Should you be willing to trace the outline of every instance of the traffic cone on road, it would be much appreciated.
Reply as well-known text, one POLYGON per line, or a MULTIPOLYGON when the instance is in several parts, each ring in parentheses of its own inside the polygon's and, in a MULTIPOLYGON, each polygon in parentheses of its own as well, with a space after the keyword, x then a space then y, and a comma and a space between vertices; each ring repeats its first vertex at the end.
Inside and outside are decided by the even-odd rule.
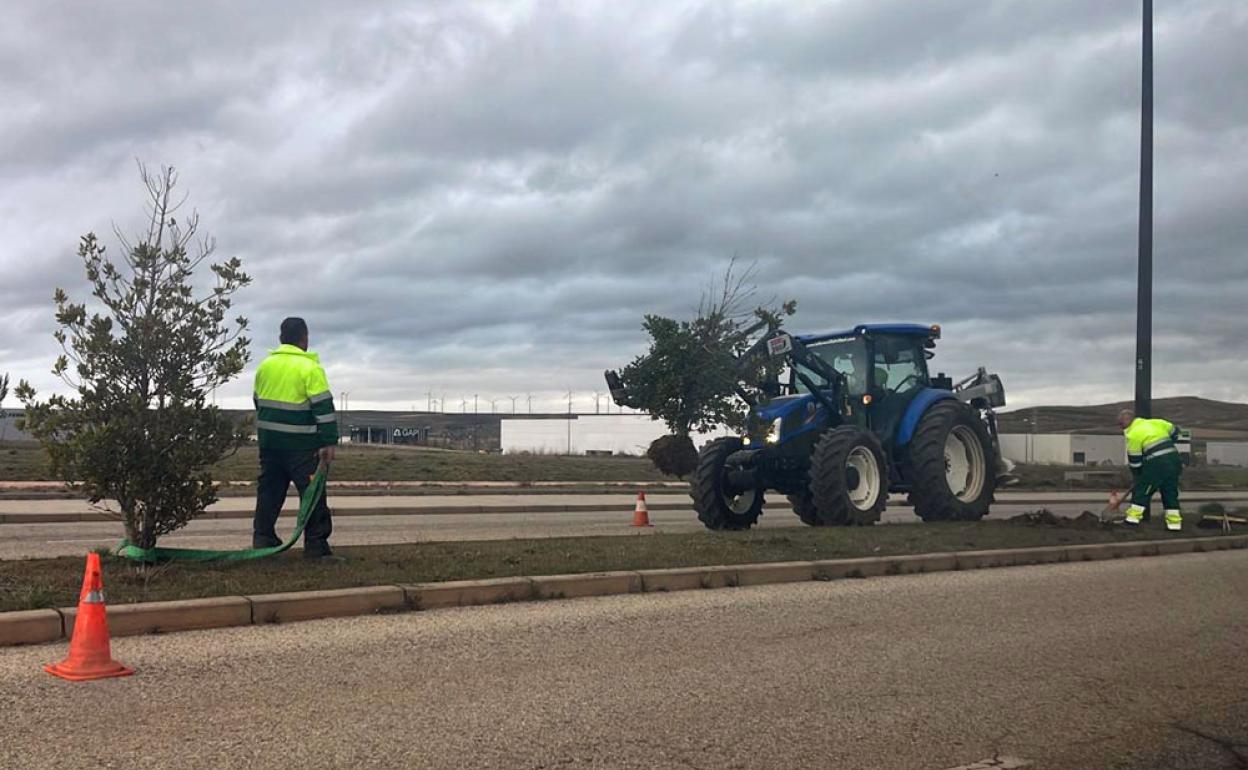
POLYGON ((102 582, 102 573, 99 554, 90 552, 87 557, 85 573, 68 657, 60 663, 44 665, 45 671, 66 680, 79 681, 132 675, 133 670, 112 659, 102 582))
POLYGON ((649 520, 647 506, 644 492, 639 492, 634 512, 633 527, 648 527, 652 526, 649 520))

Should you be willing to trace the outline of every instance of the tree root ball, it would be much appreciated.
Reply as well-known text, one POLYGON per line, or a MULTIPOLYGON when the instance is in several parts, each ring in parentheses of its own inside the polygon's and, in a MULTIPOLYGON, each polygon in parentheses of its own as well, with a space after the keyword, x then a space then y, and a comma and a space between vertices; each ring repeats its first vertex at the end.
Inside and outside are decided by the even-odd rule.
POLYGON ((691 438, 683 435, 664 435, 652 442, 647 451, 646 455, 660 472, 668 476, 683 478, 689 475, 696 469, 698 461, 698 452, 691 438))

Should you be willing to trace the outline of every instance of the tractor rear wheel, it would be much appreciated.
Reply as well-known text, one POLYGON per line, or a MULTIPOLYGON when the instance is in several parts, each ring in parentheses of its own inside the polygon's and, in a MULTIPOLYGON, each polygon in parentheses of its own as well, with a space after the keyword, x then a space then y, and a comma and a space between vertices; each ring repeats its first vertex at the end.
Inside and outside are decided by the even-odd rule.
POLYGON ((917 515, 925 521, 977 521, 987 514, 995 492, 995 458, 991 439, 984 425, 968 405, 947 399, 932 405, 920 420, 908 449, 908 463, 912 482, 909 499, 917 515))
POLYGON ((692 478, 690 493, 699 519, 708 528, 714 530, 744 530, 754 525, 761 514, 764 502, 763 489, 735 490, 727 483, 726 462, 729 456, 743 448, 743 441, 737 437, 723 437, 710 442, 701 450, 698 466, 692 478))
POLYGON ((811 461, 810 491, 819 518, 825 525, 868 525, 878 521, 886 504, 888 484, 888 473, 886 460, 881 444, 874 434, 854 426, 842 426, 825 432, 816 445, 811 461))
POLYGON ((800 494, 790 494, 787 497, 794 511, 800 520, 805 524, 809 526, 823 526, 824 522, 819 518, 817 508, 814 503, 812 495, 808 492, 800 494))

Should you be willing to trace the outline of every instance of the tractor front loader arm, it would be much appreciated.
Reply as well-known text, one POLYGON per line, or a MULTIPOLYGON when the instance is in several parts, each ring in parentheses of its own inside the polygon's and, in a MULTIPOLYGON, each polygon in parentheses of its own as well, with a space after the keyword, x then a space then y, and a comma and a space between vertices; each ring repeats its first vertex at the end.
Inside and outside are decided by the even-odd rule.
POLYGON ((604 375, 611 398, 618 406, 632 408, 639 408, 628 397, 627 390, 624 386, 618 372, 614 370, 606 370, 604 375))

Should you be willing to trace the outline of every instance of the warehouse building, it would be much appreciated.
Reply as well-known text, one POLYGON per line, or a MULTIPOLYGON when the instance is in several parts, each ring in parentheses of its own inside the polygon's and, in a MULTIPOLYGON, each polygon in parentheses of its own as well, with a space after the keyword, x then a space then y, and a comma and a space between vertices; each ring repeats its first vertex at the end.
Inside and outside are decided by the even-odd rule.
POLYGON ((1208 441, 1206 445, 1206 462, 1210 465, 1219 465, 1248 467, 1248 442, 1218 441, 1208 441))
POLYGON ((0 409, 0 441, 34 441, 33 437, 17 428, 17 423, 25 414, 24 410, 10 409, 0 409))
MULTIPOLYGON (((612 415, 575 415, 569 418, 549 419, 503 419, 501 423, 501 447, 504 454, 522 454, 630 455, 637 456, 644 455, 651 442, 668 432, 664 424, 643 414, 616 414, 612 415)), ((700 446, 717 436, 730 435, 730 431, 720 430, 708 434, 694 435, 694 444, 700 446)))
POLYGON ((1000 434, 1001 453, 1008 459, 1017 463, 1068 465, 1126 465, 1125 441, 1122 435, 1062 434, 1000 434))

